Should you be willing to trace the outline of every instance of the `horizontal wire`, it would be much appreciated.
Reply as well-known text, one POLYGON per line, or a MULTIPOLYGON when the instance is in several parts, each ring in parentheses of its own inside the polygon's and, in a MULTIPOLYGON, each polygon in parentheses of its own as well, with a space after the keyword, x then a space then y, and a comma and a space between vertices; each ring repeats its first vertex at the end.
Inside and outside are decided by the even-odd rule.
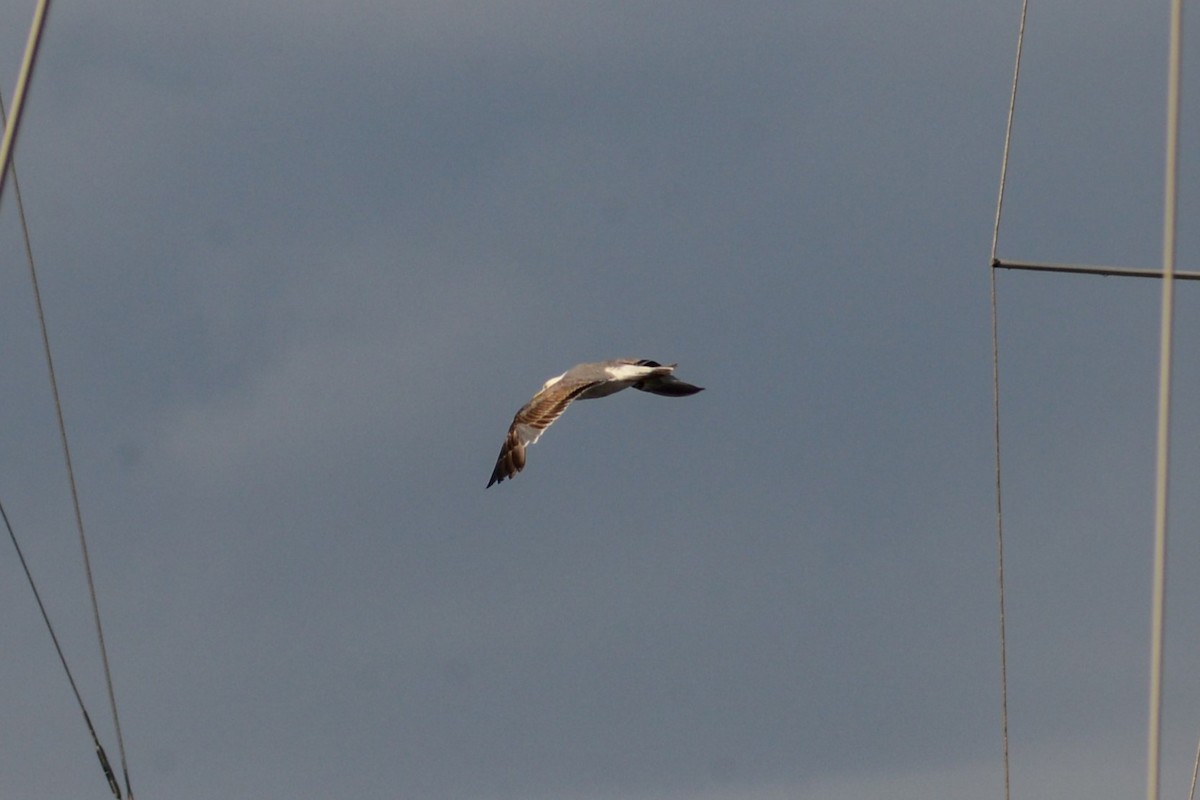
MULTIPOLYGON (((1086 265, 1009 261, 996 258, 992 264, 993 269, 1002 269, 1096 275, 1107 276, 1149 278, 1161 279, 1164 275, 1161 270, 1138 268, 1086 265)), ((1200 272, 1174 270, 1173 277, 1177 280, 1200 280, 1200 272)))

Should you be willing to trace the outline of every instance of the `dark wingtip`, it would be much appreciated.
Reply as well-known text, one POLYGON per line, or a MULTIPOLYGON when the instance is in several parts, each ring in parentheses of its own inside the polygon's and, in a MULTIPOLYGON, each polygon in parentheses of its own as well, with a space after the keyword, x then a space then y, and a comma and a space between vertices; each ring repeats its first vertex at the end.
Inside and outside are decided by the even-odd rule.
POLYGON ((667 391, 659 393, 669 396, 680 397, 690 396, 705 390, 704 387, 700 387, 680 381, 669 385, 667 391))
POLYGON ((504 452, 502 449, 501 455, 494 468, 489 481, 485 489, 491 487, 492 485, 503 481, 505 476, 503 468, 504 452))
POLYGON ((490 487, 494 484, 502 482, 506 476, 502 462, 498 462, 485 489, 490 487))

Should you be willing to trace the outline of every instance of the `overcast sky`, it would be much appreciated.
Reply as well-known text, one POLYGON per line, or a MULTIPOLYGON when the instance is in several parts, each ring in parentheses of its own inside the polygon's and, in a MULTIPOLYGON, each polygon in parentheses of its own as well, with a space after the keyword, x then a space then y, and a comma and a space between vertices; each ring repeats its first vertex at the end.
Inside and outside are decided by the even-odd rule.
MULTIPOLYGON (((140 799, 363 797, 443 800, 849 800, 1002 797, 1002 766, 987 263, 1020 2, 364 2, 82 0, 54 6, 17 152, 135 791, 140 799), (578 362, 621 356, 679 363, 679 376, 708 390, 681 400, 630 392, 573 407, 533 449, 518 478, 484 490, 511 416, 545 380, 578 362)), ((1136 797, 1144 780, 1159 290, 1156 281, 1004 272, 998 275, 1013 797, 1136 797)), ((1167 3, 1031 3, 1000 254, 1003 258, 1155 267, 1160 263, 1167 3)), ((0 492, 111 759, 117 753, 11 190, 0 212, 0 492)), ((109 797, 74 699, 10 544, 0 548, 0 796, 109 797)), ((1185 793, 1199 730, 1199 513, 1200 286, 1179 285, 1164 769, 1165 791, 1185 793)), ((1180 266, 1200 266, 1197 80, 1186 77, 1180 266)), ((33 3, 0 0, 0 86, 10 100, 33 3)))

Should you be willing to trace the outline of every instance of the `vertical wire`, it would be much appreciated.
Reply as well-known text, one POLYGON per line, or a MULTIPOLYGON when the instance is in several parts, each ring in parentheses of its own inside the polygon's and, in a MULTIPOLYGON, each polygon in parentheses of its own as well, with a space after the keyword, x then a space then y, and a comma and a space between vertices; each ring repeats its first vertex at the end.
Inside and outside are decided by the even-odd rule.
POLYGON ((999 621, 1001 700, 1004 800, 1010 800, 1010 773, 1007 677, 1006 628, 1003 521, 1002 510, 1002 499, 999 394, 999 367, 996 280, 995 269, 990 269, 993 405, 995 484, 995 503, 999 621))
POLYGON ((992 371, 995 504, 999 622, 1001 702, 1004 800, 1010 800, 1011 792, 1007 675, 1006 622, 1004 561, 1004 541, 1002 491, 999 359, 996 268, 998 241, 1005 189, 1028 6, 1028 0, 1022 0, 1016 51, 1004 139, 998 194, 991 246, 989 271, 992 351, 992 371))
POLYGON ((1147 733, 1147 767, 1146 800, 1158 800, 1161 757, 1161 728, 1167 551, 1171 377, 1173 340, 1174 274, 1176 242, 1179 114, 1182 52, 1182 0, 1171 0, 1167 101, 1164 191, 1162 305, 1161 317, 1156 471, 1152 592, 1149 707, 1147 733))

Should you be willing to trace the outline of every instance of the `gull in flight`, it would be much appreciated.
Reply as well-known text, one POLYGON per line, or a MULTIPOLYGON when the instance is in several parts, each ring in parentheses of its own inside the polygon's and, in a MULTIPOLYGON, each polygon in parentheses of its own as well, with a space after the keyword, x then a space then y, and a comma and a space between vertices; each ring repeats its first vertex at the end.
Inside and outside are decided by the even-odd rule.
POLYGON ((665 365, 649 360, 616 359, 605 361, 580 364, 549 380, 515 415, 487 486, 515 477, 526 465, 526 447, 537 442, 544 431, 560 417, 573 400, 605 397, 629 387, 667 397, 681 397, 698 393, 704 389, 679 380, 672 375, 676 364, 665 365))

